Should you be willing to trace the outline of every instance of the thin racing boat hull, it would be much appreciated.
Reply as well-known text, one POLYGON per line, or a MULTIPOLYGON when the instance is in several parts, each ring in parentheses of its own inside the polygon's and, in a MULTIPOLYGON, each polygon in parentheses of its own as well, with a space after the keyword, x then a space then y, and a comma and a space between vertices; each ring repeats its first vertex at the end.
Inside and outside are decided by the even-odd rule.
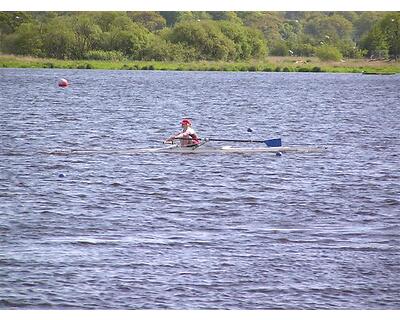
POLYGON ((75 155, 84 154, 126 154, 151 153, 185 153, 194 154, 199 153, 201 154, 214 153, 274 153, 272 154, 283 153, 318 153, 326 151, 327 148, 323 147, 290 146, 284 147, 265 147, 249 148, 225 146, 221 147, 208 147, 202 146, 197 148, 189 147, 181 147, 178 145, 174 145, 170 146, 157 148, 138 148, 122 150, 103 150, 99 149, 85 150, 63 150, 48 152, 50 154, 60 155, 77 154, 75 155))
POLYGON ((307 153, 322 152, 326 150, 326 148, 318 147, 303 147, 299 146, 295 147, 265 147, 249 148, 237 147, 225 146, 223 147, 201 147, 193 149, 194 148, 188 147, 162 148, 156 149, 152 152, 180 153, 286 153, 290 152, 299 153, 307 153))

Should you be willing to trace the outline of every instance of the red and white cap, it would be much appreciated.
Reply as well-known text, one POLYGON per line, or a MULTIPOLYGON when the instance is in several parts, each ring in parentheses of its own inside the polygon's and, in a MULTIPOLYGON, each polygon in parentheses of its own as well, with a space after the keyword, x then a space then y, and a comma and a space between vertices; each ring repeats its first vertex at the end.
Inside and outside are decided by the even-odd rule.
POLYGON ((182 126, 183 125, 187 125, 191 126, 192 124, 190 120, 191 119, 184 119, 180 122, 182 126))

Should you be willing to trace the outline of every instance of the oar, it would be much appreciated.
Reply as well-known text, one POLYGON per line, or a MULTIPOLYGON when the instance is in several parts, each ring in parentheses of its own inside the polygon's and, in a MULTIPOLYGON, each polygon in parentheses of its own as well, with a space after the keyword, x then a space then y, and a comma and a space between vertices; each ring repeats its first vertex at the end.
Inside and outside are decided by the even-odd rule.
POLYGON ((278 147, 282 146, 282 143, 281 138, 270 139, 266 140, 251 140, 233 139, 220 139, 208 138, 208 141, 228 142, 238 142, 257 143, 264 143, 269 147, 278 147))
MULTIPOLYGON (((209 138, 205 138, 203 139, 198 139, 201 140, 208 141, 227 142, 237 142, 256 143, 264 143, 269 147, 278 147, 282 146, 282 143, 281 138, 270 139, 266 140, 252 140, 232 139, 219 139, 209 138)), ((185 140, 189 140, 189 138, 176 138, 174 139, 185 140)))

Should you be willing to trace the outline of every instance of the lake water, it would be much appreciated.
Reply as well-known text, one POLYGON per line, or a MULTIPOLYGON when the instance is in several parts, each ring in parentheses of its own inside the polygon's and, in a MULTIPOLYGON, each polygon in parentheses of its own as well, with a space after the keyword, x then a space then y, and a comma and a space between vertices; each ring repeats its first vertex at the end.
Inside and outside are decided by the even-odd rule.
POLYGON ((400 142, 400 76, 372 76, 350 74, 192 72, 0 69, 0 309, 400 309, 400 142), (281 137, 284 145, 328 146, 323 154, 285 154, 280 157, 270 154, 126 154, 50 155, 49 150, 117 149, 159 146, 164 139, 179 130, 181 117, 192 117, 195 128, 201 137, 244 139, 266 139, 281 137), (70 86, 64 89, 57 87, 60 77, 69 79, 70 86))

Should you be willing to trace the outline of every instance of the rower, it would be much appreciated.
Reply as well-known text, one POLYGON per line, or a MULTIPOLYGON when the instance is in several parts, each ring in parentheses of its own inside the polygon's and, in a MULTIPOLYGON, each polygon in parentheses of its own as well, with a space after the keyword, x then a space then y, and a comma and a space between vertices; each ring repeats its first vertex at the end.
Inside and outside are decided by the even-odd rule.
POLYGON ((180 123, 182 127, 182 130, 178 133, 170 137, 163 142, 166 143, 172 143, 176 139, 180 140, 180 143, 181 147, 195 147, 199 145, 200 144, 200 140, 197 135, 195 131, 191 126, 192 126, 190 119, 183 119, 180 123))

